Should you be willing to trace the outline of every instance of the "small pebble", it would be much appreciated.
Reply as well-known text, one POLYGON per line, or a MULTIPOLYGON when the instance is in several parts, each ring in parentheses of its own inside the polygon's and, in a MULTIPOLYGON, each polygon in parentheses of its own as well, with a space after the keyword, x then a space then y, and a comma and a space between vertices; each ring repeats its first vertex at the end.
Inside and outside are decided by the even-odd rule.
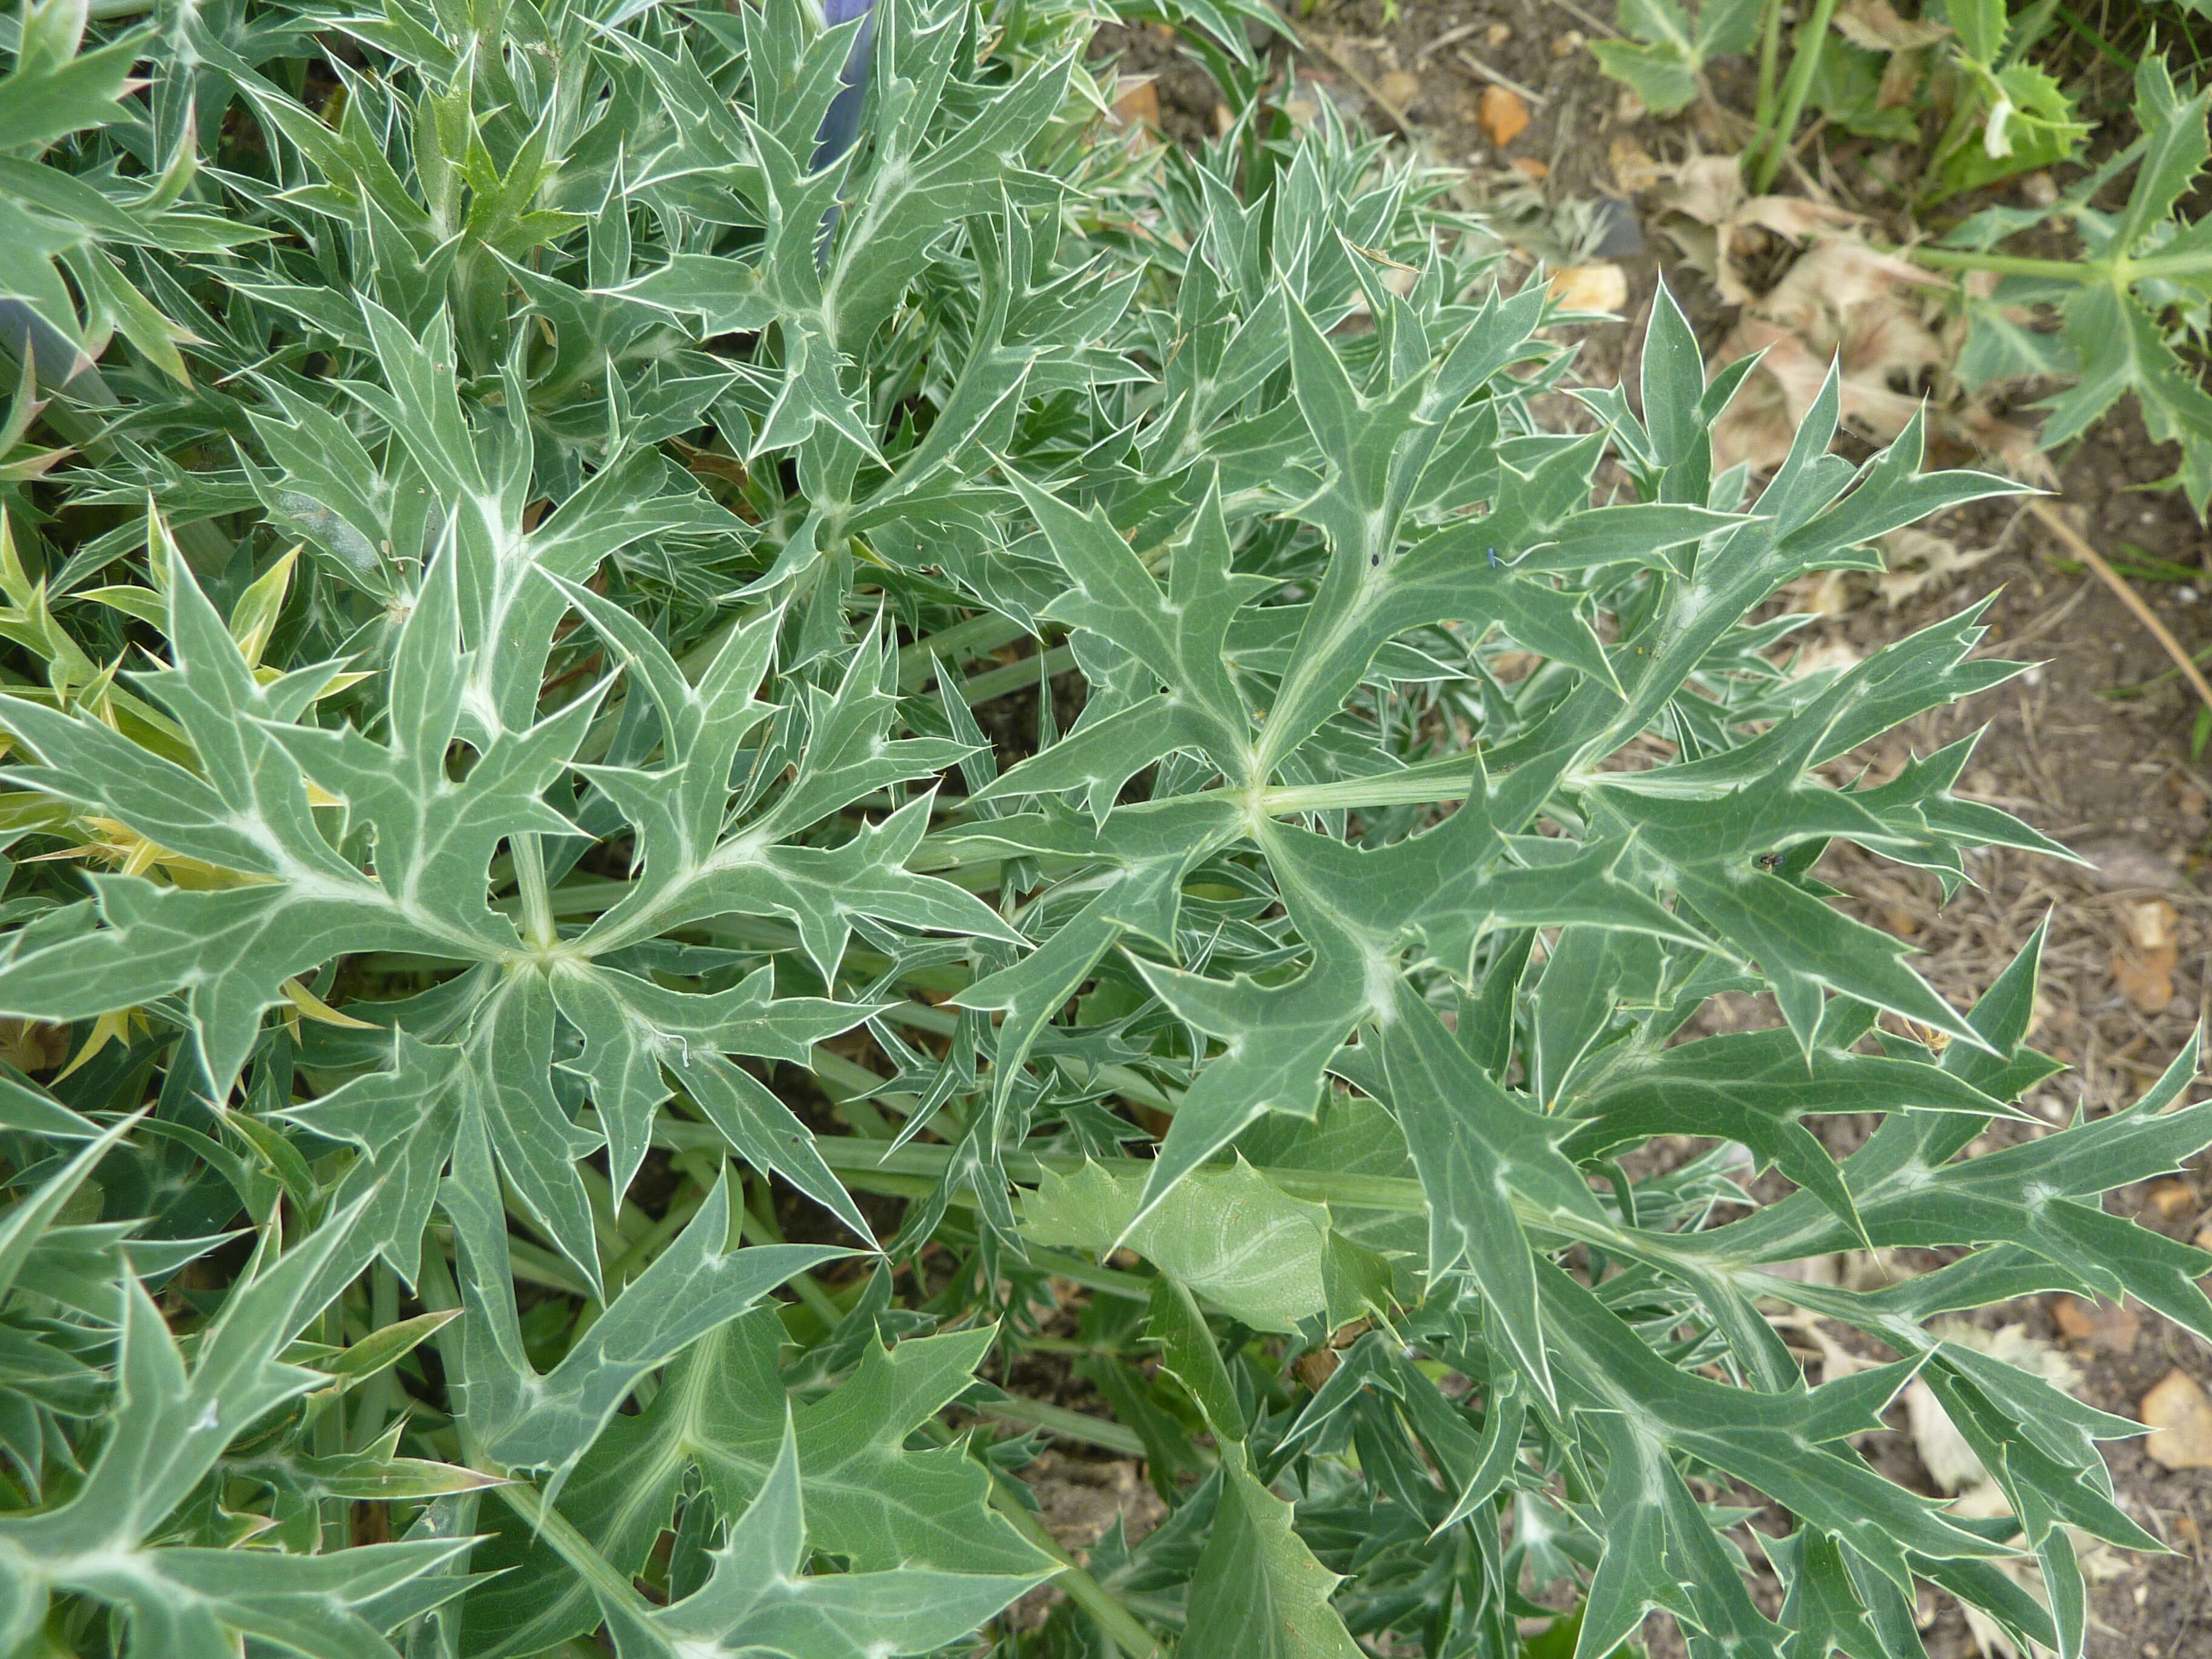
POLYGON ((1571 56, 1586 44, 1586 39, 1579 31, 1571 30, 1554 38, 1549 49, 1555 58, 1564 59, 1571 56))
POLYGON ((1632 203, 1612 198, 1601 199, 1595 216, 1596 222, 1602 227, 1594 254, 1601 259, 1619 259, 1643 253, 1645 246, 1638 214, 1632 203))
POLYGON ((1486 33, 1486 45, 1493 48, 1503 46, 1511 39, 1512 30, 1509 25, 1500 22, 1491 25, 1486 33))
POLYGON ((1479 97, 1479 125, 1492 143, 1503 149, 1526 130, 1531 122, 1528 108, 1518 94, 1501 86, 1485 86, 1479 97))

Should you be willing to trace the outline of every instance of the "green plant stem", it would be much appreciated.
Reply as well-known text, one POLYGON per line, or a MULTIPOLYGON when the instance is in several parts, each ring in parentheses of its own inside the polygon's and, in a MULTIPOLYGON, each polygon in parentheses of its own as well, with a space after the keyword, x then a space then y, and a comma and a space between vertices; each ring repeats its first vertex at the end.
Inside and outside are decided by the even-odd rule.
MULTIPOLYGON (((786 1282, 806 1307, 823 1323, 826 1331, 836 1329, 844 1318, 845 1311, 811 1273, 802 1272, 786 1282)), ((780 1244, 786 1242, 780 1228, 756 1206, 759 1194, 748 1192, 746 1201, 739 1212, 740 1233, 745 1243, 780 1244)))
MULTIPOLYGON (((327 1456, 346 1449, 345 1417, 342 1398, 331 1401, 310 1420, 309 1440, 315 1455, 327 1456)), ((351 1541, 350 1503, 319 1498, 316 1500, 324 1551, 344 1549, 351 1541)), ((334 1301, 325 1309, 320 1317, 322 1340, 340 1350, 346 1346, 343 1301, 334 1301)))
POLYGON ((2055 6, 2056 15, 2076 34, 2089 43, 2110 62, 2132 76, 2136 67, 2135 62, 2114 46, 2067 6, 2061 4, 2055 6))
POLYGON ((1474 756, 1462 753, 1372 778, 1341 780, 1323 784, 1270 787, 1261 793, 1260 806, 1266 817, 1291 816, 1316 811, 1405 805, 1437 805, 1464 799, 1472 785, 1474 756))
MULTIPOLYGON (((385 1367, 365 1382, 358 1391, 350 1444, 352 1449, 361 1449, 371 1444, 385 1428, 398 1390, 397 1364, 385 1367)), ((398 1279, 389 1265, 379 1258, 370 1268, 370 1330, 381 1330, 398 1322, 398 1279)))
MULTIPOLYGON (((2114 686, 2099 695, 2109 699, 2125 700, 2141 696, 2155 688, 2162 686, 2181 678, 2179 666, 2159 672, 2136 684, 2114 686)), ((2212 647, 2205 647, 2191 654, 2191 659, 2200 667, 2212 665, 2212 647)), ((2053 561, 2053 564, 2063 568, 2062 562, 2053 561)), ((2088 574, 2085 567, 2076 574, 2088 574)))
POLYGON ((1072 648, 1063 645, 1044 653, 1042 662, 1036 657, 1026 658, 961 682, 960 689, 963 700, 972 706, 1009 693, 1034 687, 1040 678, 1056 675, 1074 665, 1075 659, 1072 648))
POLYGON ((1042 1429, 1061 1437, 1072 1439, 1131 1457, 1143 1458, 1147 1452, 1142 1438, 1122 1425, 1042 1401, 1017 1396, 974 1407, 981 1415, 1042 1429))
MULTIPOLYGON (((618 1202, 605 1174, 589 1164, 580 1166, 580 1178, 583 1182, 591 1212, 599 1254, 602 1261, 625 1255, 632 1243, 631 1236, 623 1231, 617 1216, 618 1202)), ((635 1222, 641 1213, 633 1208, 632 1216, 635 1222)))
POLYGON ((1987 270, 1998 274, 2088 283, 2108 273, 2101 264, 1920 246, 1903 251, 1914 260, 1935 269, 1957 270, 1987 270))
POLYGON ((1972 84, 1972 89, 1959 91, 1954 98, 1952 111, 1929 154, 1929 159, 1909 197, 1910 211, 1921 217, 1953 191, 1941 179, 1942 169, 1975 140, 1976 132, 1994 106, 1989 101, 1993 77, 1987 67, 1969 59, 1963 59, 1953 67, 1972 84))
POLYGON ((1756 130, 1763 135, 1770 131, 1773 115, 1775 90, 1779 65, 1783 7, 1780 0, 1765 0, 1762 26, 1762 36, 1754 118, 1756 130))
POLYGON ((1095 1291, 1129 1300, 1149 1303, 1152 1280, 1143 1276, 1085 1261, 1080 1258, 1034 1245, 1028 1249, 1031 1265, 1053 1275, 1095 1291))
POLYGON ((1008 1477, 994 1471, 992 1504, 1029 1541, 1062 1565, 1056 1583, 1075 1603, 1091 1615, 1102 1632, 1127 1659, 1160 1659, 1164 1650, 1145 1626, 1066 1551, 1007 1486, 1008 1477))
POLYGON ((2203 278, 2212 270, 2212 256, 2198 251, 2181 253, 2155 253, 2139 258, 2119 258, 2094 264, 2092 269, 2106 272, 2117 285, 2129 285, 2146 280, 2172 281, 2203 278))
POLYGON ((912 1097, 880 1093, 888 1080, 844 1056, 818 1047, 810 1050, 809 1064, 833 1100, 842 1109, 863 1098, 872 1098, 895 1110, 903 1112, 916 1103, 912 1097))
MULTIPOLYGON (((653 1611, 637 1590, 556 1508, 547 1504, 535 1485, 511 1482, 491 1488, 527 1523, 533 1535, 548 1544, 602 1601, 611 1601, 641 1617, 653 1611)), ((499 1470, 488 1468, 483 1472, 496 1474, 499 1470)))
POLYGON ((950 626, 898 651, 898 672, 901 689, 910 693, 920 690, 936 672, 939 661, 952 668, 1024 635, 1020 623, 997 613, 987 613, 950 626))
POLYGON ((856 1094, 836 1102, 840 1115, 860 1137, 881 1141, 892 1139, 895 1132, 870 1100, 863 1095, 856 1094))
MULTIPOLYGON (((572 1265, 548 1250, 526 1240, 509 1236, 510 1270, 516 1281, 532 1285, 586 1298, 592 1294, 572 1265)), ((452 1228, 443 1224, 433 1224, 428 1234, 441 1251, 449 1255, 456 1249, 452 1228)))
POLYGON ((1081 1358, 1096 1357, 1105 1358, 1137 1357, 1142 1351, 1115 1343, 1103 1343, 1077 1339, 1052 1337, 1024 1334, 1018 1340, 1022 1351, 1062 1355, 1081 1358))
POLYGON ((1782 90, 1780 111, 1772 125, 1762 129, 1757 158, 1750 166, 1750 186, 1753 195, 1766 192, 1778 173, 1803 108, 1823 52, 1838 0, 1815 0, 1813 14, 1799 36, 1797 47, 1782 90))
POLYGON ((558 943, 558 933, 550 904, 542 844, 537 833, 526 833, 512 837, 513 862, 522 908, 525 936, 538 950, 550 950, 558 943))
POLYGON ((671 1203, 663 1216, 643 1232, 605 1269, 605 1278, 611 1291, 616 1290, 642 1269, 688 1222, 705 1200, 705 1192, 696 1187, 671 1203))

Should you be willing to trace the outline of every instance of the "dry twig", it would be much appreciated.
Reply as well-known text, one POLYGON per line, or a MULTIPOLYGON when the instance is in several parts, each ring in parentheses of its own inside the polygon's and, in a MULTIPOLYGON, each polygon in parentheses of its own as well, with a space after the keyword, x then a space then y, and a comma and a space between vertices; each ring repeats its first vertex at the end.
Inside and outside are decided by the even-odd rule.
POLYGON ((2046 500, 2032 501, 2029 509, 2073 554, 2096 574, 2154 637, 2207 707, 2212 708, 2212 687, 2191 656, 2133 586, 2079 534, 2046 500))
POLYGON ((1309 30, 1304 34, 1305 44, 1319 52, 1334 66, 1344 73, 1376 106, 1383 112, 1401 133, 1411 139, 1419 131, 1408 113, 1382 93, 1379 86, 1328 37, 1316 30, 1309 30))
POLYGON ((1478 19, 1457 25, 1431 38, 1419 48, 1414 56, 1414 62, 1417 66, 1426 63, 1435 53, 1460 40, 1469 38, 1488 27, 1485 21, 1478 19))
POLYGON ((1463 48, 1455 48, 1451 55, 1453 61, 1465 71, 1513 93, 1532 106, 1541 106, 1548 101, 1547 96, 1507 76, 1484 63, 1463 48))
POLYGON ((1600 35, 1605 37, 1618 38, 1620 33, 1619 29, 1601 21, 1571 0, 1553 0, 1553 2, 1600 35))

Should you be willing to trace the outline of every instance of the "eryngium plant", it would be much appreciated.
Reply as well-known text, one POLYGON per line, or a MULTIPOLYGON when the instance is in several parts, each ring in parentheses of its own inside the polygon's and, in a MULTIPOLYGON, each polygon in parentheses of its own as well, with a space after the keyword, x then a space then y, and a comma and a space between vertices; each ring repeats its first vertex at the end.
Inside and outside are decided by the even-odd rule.
POLYGON ((2001 481, 1921 471, 1918 430, 1860 468, 1832 456, 1832 386, 1773 479, 1713 471, 1707 430, 1730 394, 1662 297, 1632 396, 1581 390, 1588 433, 1545 429, 1569 372, 1540 283, 1506 296, 1431 179, 1329 124, 1298 137, 1262 101, 1237 17, 1194 11, 1240 113, 1204 154, 1163 153, 1104 128, 1077 15, 901 0, 826 29, 799 3, 482 5, 102 4, 42 0, 14 23, 0 103, 0 251, 22 388, 4 431, 8 881, 0 920, 3 1150, 19 1201, 0 1223, 0 1650, 101 1656, 876 1654, 1517 1655, 1529 1615, 1566 1607, 1544 1650, 1601 1659, 1664 1607, 1701 1655, 1914 1655, 1916 1578, 2068 1655, 2084 1640, 2077 1533, 2141 1547, 2096 1448, 2132 1428, 1929 1328, 1930 1318, 2046 1287, 2132 1296, 2207 1336, 2206 1256, 2106 1214, 2100 1194, 2168 1169, 2212 1139, 2185 1056, 2137 1108, 1976 1157, 1966 1151, 2055 1068, 2028 1048, 2036 946, 1960 1012, 1810 873, 1838 839, 1959 883, 1977 846, 2060 849, 1952 789, 1971 740, 1867 784, 1847 757, 1897 723, 2002 681, 1968 612, 1841 670, 1791 672, 1776 588, 2001 481), (1050 1434, 1144 1458, 1169 1517, 1068 1564, 1009 1478, 1050 1434), (1910 1376, 1927 1382, 2013 1506, 2000 1522, 1963 1518, 1878 1476, 1855 1448, 1910 1376), (1771 1322, 1788 1308, 1862 1330, 1893 1358, 1811 1388, 1771 1322), (1802 1283, 1788 1264, 1866 1245, 1942 1250, 1944 1266, 1873 1293, 1802 1283), (1721 992, 1771 994, 1773 1030, 1680 1040, 1721 992), (1805 1120, 1848 1111, 1881 1124, 1840 1163, 1805 1120), (1721 1143, 1663 1174, 1628 1155, 1662 1134, 1721 1143), (1000 1616, 1047 1578, 1067 1592, 1042 1626, 1000 1616), (1784 1591, 1753 1600, 1750 1551, 1784 1591))

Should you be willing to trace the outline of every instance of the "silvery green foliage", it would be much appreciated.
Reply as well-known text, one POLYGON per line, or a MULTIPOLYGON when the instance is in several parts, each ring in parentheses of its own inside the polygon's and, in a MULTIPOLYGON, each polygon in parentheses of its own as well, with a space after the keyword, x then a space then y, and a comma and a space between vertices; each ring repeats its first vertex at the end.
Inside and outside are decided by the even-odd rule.
POLYGON ((2028 1048, 2036 945, 1961 1013, 1809 872, 1839 839, 1957 884, 1988 843, 2063 854, 2021 823, 1951 794, 1971 739, 1871 786, 1836 763, 1905 719, 2002 682, 1970 611, 1844 668, 1793 674, 1770 596, 1809 570, 1873 567, 1875 537, 2003 483, 1921 471, 1918 428, 1862 468, 1832 457, 1832 385, 1773 479, 1713 472, 1708 428, 1731 394, 1662 297, 1632 396, 1569 386, 1541 284, 1500 292, 1480 235, 1375 144, 1275 112, 1236 10, 1133 9, 1189 27, 1241 112, 1200 155, 1113 134, 1072 11, 900 0, 827 30, 801 6, 161 4, 149 18, 47 0, 9 23, 0 99, 0 299, 26 375, 0 439, 7 883, 0 891, 0 1123, 18 1205, 0 1221, 0 1639, 10 1650, 156 1656, 1014 1653, 1520 1654, 1532 1586, 1565 1579, 1579 1600, 1542 1650, 1601 1659, 1663 1607, 1702 1655, 1912 1656, 1916 1578, 2069 1656, 2086 1625, 2076 1534, 2150 1546, 2114 1502, 2096 1443, 2133 1429, 1929 1328, 1933 1317, 2047 1287, 2132 1296, 2207 1336, 2206 1256, 2105 1214, 2099 1194, 2170 1168, 2210 1139, 2186 1054, 2137 1108, 1977 1157, 1965 1150, 2056 1068, 2028 1048), (1009 1478, 1039 1443, 963 1434, 951 1407, 1145 1456, 1169 1519, 1066 1565, 1009 1478), (2006 1492, 2014 1520, 1966 1520, 1877 1476, 1853 1444, 1917 1375, 2006 1492), (1781 1304, 1859 1328, 1899 1358, 1812 1389, 1768 1321, 1781 1304), (1802 1283, 1787 1265, 1854 1246, 1939 1249, 1947 1266, 1875 1293, 1802 1283), (1770 993, 1776 1030, 1679 1040, 1722 992, 1770 993), (1661 1134, 1722 1143, 1687 1165, 1635 1178, 1625 1157, 1661 1134), (848 65, 866 63, 858 144, 820 143, 848 65), (1029 1396, 1036 1358, 1095 1387, 1090 1412, 1029 1396), (1840 1162, 1805 1120, 1846 1111, 1881 1126, 1840 1162), (1068 1595, 1038 1629, 1001 1613, 1052 1577, 1068 1595), (1787 1595, 1754 1602, 1746 1548, 1763 1552, 1787 1595), (1749 1493, 1775 1503, 1787 1534, 1741 1528, 1749 1493), (2001 1564, 2036 1559, 2047 1606, 2001 1564), (1539 418, 1574 395, 1586 434, 1539 418))

